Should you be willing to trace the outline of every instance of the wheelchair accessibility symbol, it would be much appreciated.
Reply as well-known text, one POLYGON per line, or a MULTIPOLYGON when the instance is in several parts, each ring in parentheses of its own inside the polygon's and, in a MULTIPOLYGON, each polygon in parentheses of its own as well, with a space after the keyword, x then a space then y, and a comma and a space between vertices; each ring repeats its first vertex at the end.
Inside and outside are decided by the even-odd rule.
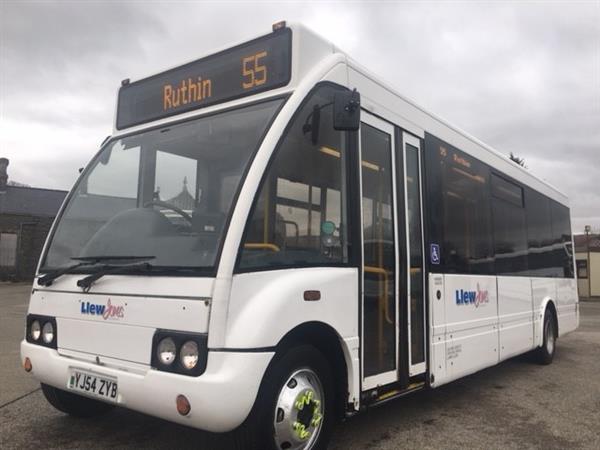
POLYGON ((430 247, 430 260, 432 264, 436 264, 436 265, 440 264, 440 251, 439 244, 431 244, 430 247))

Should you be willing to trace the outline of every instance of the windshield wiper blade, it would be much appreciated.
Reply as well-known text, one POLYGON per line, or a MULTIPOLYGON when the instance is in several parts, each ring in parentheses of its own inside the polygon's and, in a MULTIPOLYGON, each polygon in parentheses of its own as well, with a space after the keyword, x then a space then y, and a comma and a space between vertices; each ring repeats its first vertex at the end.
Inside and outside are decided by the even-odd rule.
POLYGON ((64 267, 48 273, 38 278, 37 283, 42 286, 46 287, 52 285, 53 281, 63 275, 71 271, 83 266, 89 265, 93 265, 98 262, 94 260, 92 261, 86 261, 64 267))
POLYGON ((156 256, 119 256, 110 255, 106 256, 97 256, 75 257, 71 257, 72 260, 81 261, 78 263, 54 270, 38 278, 37 283, 42 286, 51 286, 54 280, 74 270, 84 266, 93 265, 103 261, 122 260, 143 260, 154 259, 156 256))
POLYGON ((104 256, 96 256, 74 257, 69 258, 78 261, 106 261, 113 260, 117 261, 128 260, 144 260, 155 259, 157 256, 134 256, 112 255, 108 255, 104 256))
POLYGON ((87 293, 90 289, 93 283, 104 276, 110 274, 115 274, 124 273, 137 270, 150 270, 154 267, 150 263, 142 262, 143 263, 138 263, 122 265, 106 265, 95 273, 78 280, 76 285, 83 289, 83 291, 87 293))

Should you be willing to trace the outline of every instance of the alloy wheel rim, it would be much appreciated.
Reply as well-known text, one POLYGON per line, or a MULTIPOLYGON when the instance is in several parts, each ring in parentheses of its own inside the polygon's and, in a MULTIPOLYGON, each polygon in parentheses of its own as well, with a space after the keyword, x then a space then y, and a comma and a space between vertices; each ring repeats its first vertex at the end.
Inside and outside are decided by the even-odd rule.
POLYGON ((320 381, 315 372, 308 368, 302 368, 292 373, 283 385, 279 392, 274 413, 274 437, 277 448, 284 450, 309 450, 314 448, 322 428, 324 417, 324 392, 320 381))

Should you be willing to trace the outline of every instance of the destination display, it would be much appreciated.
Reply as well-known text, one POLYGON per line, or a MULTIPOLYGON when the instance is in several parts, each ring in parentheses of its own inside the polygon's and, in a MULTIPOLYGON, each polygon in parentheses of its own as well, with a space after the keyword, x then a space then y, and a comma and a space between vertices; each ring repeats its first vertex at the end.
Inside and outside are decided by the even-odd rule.
POLYGON ((142 80, 123 85, 119 91, 117 113, 117 129, 121 129, 242 97, 283 86, 289 82, 291 75, 291 29, 285 28, 268 35, 142 80))

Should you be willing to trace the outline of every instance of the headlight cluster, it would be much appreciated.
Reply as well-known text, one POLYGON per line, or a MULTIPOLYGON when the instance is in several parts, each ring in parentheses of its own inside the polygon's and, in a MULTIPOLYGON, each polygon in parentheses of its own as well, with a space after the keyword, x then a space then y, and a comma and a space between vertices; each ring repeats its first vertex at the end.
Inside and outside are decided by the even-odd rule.
POLYGON ((188 375, 197 376, 204 372, 206 367, 207 351, 207 337, 203 334, 195 334, 176 332, 172 331, 158 330, 153 337, 152 366, 159 370, 183 374, 188 375))
POLYGON ((26 336, 27 343, 28 342, 52 348, 57 348, 57 334, 56 319, 53 317, 29 314, 27 317, 26 336))

